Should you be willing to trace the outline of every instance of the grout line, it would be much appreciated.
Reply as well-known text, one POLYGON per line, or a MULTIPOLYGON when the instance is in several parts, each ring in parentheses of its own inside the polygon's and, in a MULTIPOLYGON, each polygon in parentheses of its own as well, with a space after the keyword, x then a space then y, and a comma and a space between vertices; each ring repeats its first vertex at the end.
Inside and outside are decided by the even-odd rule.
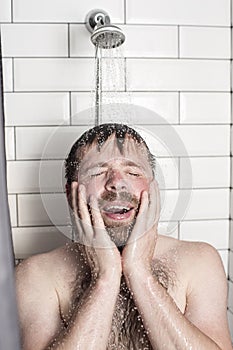
POLYGON ((14 10, 14 2, 15 1, 11 0, 11 23, 14 23, 14 12, 13 14, 14 10))
MULTIPOLYGON (((218 123, 214 124, 200 123, 199 124, 195 123, 180 123, 182 124, 176 123, 169 124, 163 123, 152 124, 150 123, 142 123, 144 124, 139 123, 135 123, 133 124, 137 126, 154 127, 159 127, 157 126, 164 127, 173 127, 171 126, 178 127, 183 127, 181 126, 190 127, 196 126, 199 127, 214 127, 212 128, 219 127, 230 127, 229 123, 218 123)), ((50 127, 56 127, 60 126, 65 127, 71 126, 66 124, 58 125, 57 123, 55 124, 16 124, 18 125, 11 124, 5 126, 10 127, 14 127, 12 126, 28 128, 29 127, 39 127, 43 128, 50 127)), ((90 126, 90 124, 80 123, 78 124, 71 125, 74 126, 90 126)), ((68 93, 72 94, 72 91, 68 91, 68 93)), ((85 109, 81 111, 79 112, 81 113, 86 110, 85 109)), ((227 156, 228 155, 229 157, 229 154, 225 155, 227 156)))
POLYGON ((17 160, 16 156, 17 152, 16 145, 16 128, 14 125, 13 129, 14 133, 13 135, 14 141, 13 139, 14 145, 14 160, 15 162, 17 160))
POLYGON ((12 58, 11 66, 12 72, 12 91, 10 92, 14 93, 15 91, 15 60, 16 59, 12 58))
POLYGON ((180 124, 184 125, 184 123, 181 123, 181 109, 180 111, 181 103, 181 93, 179 90, 178 95, 178 122, 179 126, 180 124))
POLYGON ((70 24, 68 23, 67 35, 68 45, 68 58, 71 58, 70 53, 71 55, 70 50, 71 52, 70 48, 70 44, 71 46, 70 41, 70 24))
MULTIPOLYGON (((211 191, 215 190, 218 191, 225 191, 229 188, 194 188, 190 189, 186 188, 168 188, 164 189, 160 189, 161 192, 166 192, 164 191, 171 192, 185 191, 189 191, 191 190, 196 192, 211 191)), ((44 192, 38 192, 40 191, 34 192, 9 192, 10 195, 16 195, 14 194, 23 195, 39 195, 43 194, 44 195, 48 195, 52 194, 52 195, 56 194, 56 195, 60 194, 64 194, 64 192, 58 191, 57 192, 53 190, 54 191, 48 192, 50 191, 44 192)), ((184 221, 190 221, 197 220, 206 221, 204 220, 211 221, 216 219, 217 220, 225 220, 229 221, 228 217, 223 217, 219 218, 202 218, 186 220, 184 221)), ((178 220, 173 220, 176 221, 178 220)))
MULTIPOLYGON (((230 137, 230 182, 229 201, 229 249, 230 251, 230 246, 232 230, 233 229, 232 224, 231 216, 232 206, 233 204, 231 198, 231 189, 233 185, 232 180, 232 173, 233 169, 232 160, 232 154, 231 150, 233 145, 232 132, 233 132, 232 125, 232 121, 233 117, 232 113, 233 113, 232 93, 232 85, 233 81, 232 70, 232 52, 233 48, 232 41, 232 29, 232 1, 230 1, 230 14, 231 18, 230 19, 231 23, 230 32, 230 50, 231 54, 230 59, 230 84, 231 100, 230 104, 231 114, 231 118, 230 137)), ((229 253, 228 262, 228 271, 229 273, 231 257, 229 253)), ((228 272, 228 278, 230 281, 230 277, 228 272)), ((229 296, 228 299, 229 301, 229 296)))
MULTIPOLYGON (((229 62, 229 57, 177 57, 177 55, 167 56, 130 56, 125 55, 124 58, 126 58, 130 60, 160 60, 165 61, 163 60, 172 61, 192 61, 197 62, 195 61, 204 62, 208 61, 225 62, 229 62)), ((4 55, 3 58, 11 58, 29 60, 34 60, 38 59, 43 60, 54 60, 61 59, 65 60, 70 59, 91 59, 95 58, 95 56, 90 54, 91 55, 82 55, 78 56, 74 55, 68 57, 65 55, 58 55, 56 56, 51 54, 49 55, 39 55, 41 56, 29 55, 26 56, 22 55, 12 56, 4 55)), ((116 57, 113 58, 117 58, 117 55, 116 57)))
POLYGON ((178 58, 182 58, 180 56, 180 25, 178 25, 177 28, 177 37, 178 43, 177 41, 178 47, 178 58))
POLYGON ((128 80, 127 82, 128 77, 127 68, 127 60, 128 59, 124 58, 124 86, 125 84, 124 88, 124 92, 127 92, 127 88, 128 80))
MULTIPOLYGON (((229 25, 209 25, 195 24, 177 23, 171 24, 167 23, 165 24, 161 23, 157 23, 155 24, 154 22, 148 23, 140 23, 134 22, 136 23, 127 23, 127 25, 132 26, 140 26, 145 27, 143 26, 163 27, 177 27, 178 25, 183 27, 200 28, 211 28, 215 29, 218 28, 222 28, 229 29, 229 25)), ((14 21, 15 24, 21 24, 26 25, 24 24, 32 25, 34 24, 39 25, 37 24, 45 25, 52 24, 50 25, 57 24, 67 24, 68 22, 71 24, 77 25, 81 25, 85 26, 85 22, 77 21, 71 21, 67 19, 66 21, 30 21, 14 21)), ((114 22, 114 24, 119 26, 125 24, 124 21, 118 21, 114 22)), ((8 22, 1 22, 4 24, 10 23, 8 22)), ((128 12, 124 10, 126 14, 128 12)), ((126 0, 124 0, 125 2, 126 4, 126 0)))
POLYGON ((68 95, 69 93, 69 121, 71 127, 72 124, 72 94, 69 90, 68 95))
POLYGON ((124 0, 124 24, 126 24, 127 18, 127 6, 126 1, 128 0, 124 0))
POLYGON ((16 194, 16 220, 17 228, 19 225, 19 207, 18 198, 18 194, 16 194))

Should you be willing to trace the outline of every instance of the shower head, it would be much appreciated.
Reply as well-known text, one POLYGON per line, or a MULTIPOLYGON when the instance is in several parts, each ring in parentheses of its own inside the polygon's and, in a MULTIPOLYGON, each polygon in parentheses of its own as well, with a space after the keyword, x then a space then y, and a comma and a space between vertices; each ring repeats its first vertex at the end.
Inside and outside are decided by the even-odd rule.
POLYGON ((100 48, 107 49, 115 48, 123 44, 125 40, 125 36, 120 28, 116 26, 111 24, 110 18, 106 12, 102 10, 93 10, 88 13, 86 20, 86 26, 88 30, 92 33, 91 38, 92 43, 100 48))
POLYGON ((111 24, 107 24, 107 25, 100 26, 99 28, 95 29, 92 35, 91 36, 91 40, 94 45, 99 47, 101 48, 108 49, 115 48, 119 46, 125 41, 125 37, 122 31, 119 27, 116 26, 111 24))

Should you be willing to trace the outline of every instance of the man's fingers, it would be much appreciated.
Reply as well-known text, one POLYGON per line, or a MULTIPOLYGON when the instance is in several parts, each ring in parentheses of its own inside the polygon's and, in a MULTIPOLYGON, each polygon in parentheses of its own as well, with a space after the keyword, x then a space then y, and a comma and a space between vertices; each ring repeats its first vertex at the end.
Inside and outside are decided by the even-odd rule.
POLYGON ((90 197, 90 201, 92 220, 93 228, 94 232, 93 243, 94 246, 100 248, 110 248, 114 247, 114 243, 111 239, 106 230, 104 222, 99 208, 97 199, 93 196, 90 197))
POLYGON ((146 211, 147 213, 149 202, 148 193, 147 191, 143 191, 141 195, 141 198, 139 210, 137 217, 141 217, 141 216, 145 215, 146 211))
POLYGON ((94 196, 95 195, 91 195, 90 198, 90 204, 92 219, 92 223, 94 228, 101 228, 105 229, 105 225, 104 224, 103 219, 100 212, 97 200, 94 196))
POLYGON ((71 198, 73 214, 74 214, 75 218, 78 216, 78 212, 77 199, 77 193, 78 183, 76 182, 72 182, 71 187, 71 198))
POLYGON ((147 218, 148 223, 150 226, 154 225, 155 222, 158 221, 158 214, 160 210, 159 207, 159 195, 158 186, 155 180, 153 180, 150 185, 149 196, 149 204, 147 218))
POLYGON ((89 212, 87 205, 86 198, 86 190, 84 185, 80 184, 78 190, 78 202, 79 216, 83 223, 84 223, 90 226, 90 227, 92 226, 91 221, 90 215, 89 212))

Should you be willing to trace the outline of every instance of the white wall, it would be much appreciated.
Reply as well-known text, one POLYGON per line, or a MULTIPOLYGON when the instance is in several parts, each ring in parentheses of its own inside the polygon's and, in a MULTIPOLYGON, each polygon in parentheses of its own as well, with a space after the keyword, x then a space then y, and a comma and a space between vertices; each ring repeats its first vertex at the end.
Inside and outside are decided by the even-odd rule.
MULTIPOLYGON (((125 95, 130 96, 131 102, 151 109, 168 121, 184 143, 190 157, 193 173, 193 192, 191 202, 186 215, 173 232, 173 236, 183 239, 207 241, 218 249, 228 275, 229 238, 230 136, 231 110, 230 85, 230 60, 231 56, 230 27, 231 23, 230 0, 147 0, 143 1, 123 0, 111 1, 107 0, 78 2, 73 0, 0 0, 0 16, 3 51, 7 149, 9 198, 16 256, 22 258, 34 253, 50 249, 64 241, 59 229, 67 233, 68 214, 62 189, 62 162, 72 142, 89 126, 80 112, 91 105, 90 91, 93 86, 94 49, 84 23, 87 12, 94 8, 102 8, 110 13, 113 23, 120 25, 126 35, 124 47, 125 66, 127 74, 125 95)), ((185 177, 185 154, 174 153, 178 166, 178 171, 166 155, 157 154, 165 177, 165 188, 169 194, 160 231, 166 233, 166 224, 178 193, 189 190, 185 177)), ((135 124, 141 124, 156 136, 158 129, 152 115, 144 120, 135 120, 135 124)), ((233 294, 233 276, 231 267, 229 286, 233 294)), ((232 324, 233 308, 231 303, 229 316, 232 324)), ((231 243, 230 257, 232 266, 233 247, 231 243)))

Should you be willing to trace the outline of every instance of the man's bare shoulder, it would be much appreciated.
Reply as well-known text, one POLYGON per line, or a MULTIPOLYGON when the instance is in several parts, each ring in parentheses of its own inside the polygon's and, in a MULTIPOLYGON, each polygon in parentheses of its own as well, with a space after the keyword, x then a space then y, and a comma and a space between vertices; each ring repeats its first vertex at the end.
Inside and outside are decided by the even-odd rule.
POLYGON ((186 273, 186 275, 192 278, 194 274, 200 275, 200 271, 203 271, 203 274, 209 274, 210 270, 214 271, 218 271, 225 278, 223 264, 220 256, 217 250, 211 245, 205 242, 199 242, 180 240, 170 237, 162 235, 159 235, 157 253, 159 257, 166 257, 168 261, 172 261, 182 273, 186 273))
POLYGON ((163 235, 159 235, 158 238, 158 248, 157 252, 159 255, 168 254, 174 253, 175 250, 179 254, 180 258, 189 259, 204 258, 202 259, 209 258, 212 256, 219 257, 219 255, 216 249, 211 245, 205 242, 195 241, 189 241, 181 240, 171 237, 163 235))
POLYGON ((70 243, 63 246, 48 252, 40 254, 34 255, 22 261, 16 268, 16 280, 24 280, 29 278, 39 282, 40 283, 44 280, 54 281, 58 278, 63 280, 66 279, 68 280, 73 278, 74 271, 73 267, 77 265, 77 257, 74 253, 73 243, 70 243))

